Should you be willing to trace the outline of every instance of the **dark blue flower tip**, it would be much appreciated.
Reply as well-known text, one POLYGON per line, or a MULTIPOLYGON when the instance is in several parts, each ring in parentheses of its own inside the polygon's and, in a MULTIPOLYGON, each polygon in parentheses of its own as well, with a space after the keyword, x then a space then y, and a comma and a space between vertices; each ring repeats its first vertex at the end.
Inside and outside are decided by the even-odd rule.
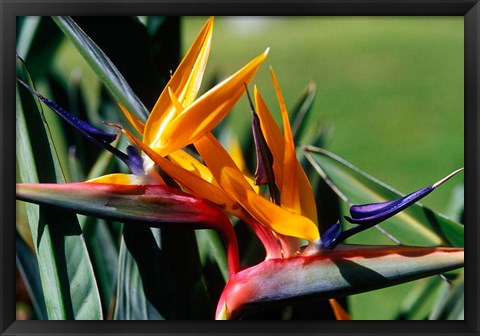
POLYGON ((393 216, 426 196, 439 186, 464 169, 462 168, 455 171, 446 177, 434 184, 426 187, 395 200, 391 201, 360 205, 353 205, 350 209, 351 218, 346 216, 345 219, 350 222, 363 225, 372 226, 377 224, 393 216))
POLYGON ((342 232, 342 228, 339 220, 337 222, 329 227, 321 236, 321 248, 325 250, 330 250, 334 248, 338 243, 338 239, 340 236, 342 232))
POLYGON ((126 163, 132 174, 139 176, 141 176, 145 175, 143 164, 143 159, 140 154, 140 153, 136 147, 129 145, 127 148, 127 154, 128 158, 126 159, 126 163))
POLYGON ((132 146, 127 147, 127 155, 110 144, 116 139, 117 135, 114 133, 106 133, 77 118, 62 108, 52 101, 46 98, 20 79, 16 79, 31 92, 36 95, 39 99, 58 115, 78 130, 88 139, 99 146, 109 151, 126 164, 132 173, 138 176, 142 176, 145 175, 143 167, 143 160, 136 148, 132 146))
POLYGON ((434 186, 428 186, 396 200, 385 202, 361 205, 355 205, 350 208, 350 213, 352 218, 345 216, 346 220, 352 223, 360 224, 375 225, 391 217, 424 197, 434 190, 434 186))
POLYGON ((113 142, 116 138, 116 134, 107 133, 100 130, 92 126, 84 121, 79 119, 52 101, 46 98, 20 79, 16 79, 31 92, 37 96, 41 101, 62 118, 71 125, 86 135, 91 137, 99 141, 109 143, 113 142))

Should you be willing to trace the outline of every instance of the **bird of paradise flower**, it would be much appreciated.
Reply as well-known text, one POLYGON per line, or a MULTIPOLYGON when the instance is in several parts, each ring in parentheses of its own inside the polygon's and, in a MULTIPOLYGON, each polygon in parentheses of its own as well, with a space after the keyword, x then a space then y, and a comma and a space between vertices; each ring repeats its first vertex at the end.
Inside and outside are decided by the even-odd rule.
POLYGON ((246 307, 267 302, 280 302, 293 298, 306 298, 312 296, 328 298, 338 319, 349 319, 348 315, 334 298, 343 295, 368 290, 449 270, 463 265, 463 249, 396 246, 361 246, 341 244, 348 237, 375 225, 419 200, 454 174, 433 185, 396 200, 380 204, 360 205, 351 208, 352 218, 346 218, 359 226, 342 233, 339 221, 321 234, 318 225, 316 203, 309 180, 297 158, 288 114, 276 75, 271 68, 271 74, 282 118, 283 133, 277 125, 258 88, 254 87, 254 105, 251 101, 252 124, 257 156, 257 168, 254 179, 240 169, 233 158, 211 132, 240 99, 260 66, 267 57, 268 49, 228 78, 197 98, 209 54, 213 27, 213 18, 209 18, 163 91, 145 123, 138 119, 120 103, 120 108, 140 135, 141 139, 120 125, 108 124, 119 129, 132 143, 125 154, 110 144, 117 135, 103 132, 75 117, 24 83, 20 81, 48 106, 92 141, 115 154, 129 167, 131 174, 111 174, 81 183, 55 184, 17 184, 17 199, 73 209, 77 212, 124 221, 145 222, 152 226, 178 225, 182 223, 189 227, 215 229, 221 233, 227 245, 229 279, 218 302, 216 319, 229 319, 238 317, 246 307), (226 214, 238 217, 249 225, 264 245, 266 253, 265 260, 259 264, 245 268, 240 265, 237 238, 226 214), (353 262, 367 268, 383 264, 382 280, 375 280, 365 274, 354 284, 348 282, 340 271, 353 262), (175 181, 176 185, 168 185, 158 172, 157 168, 175 181), (199 158, 183 148, 191 144, 196 148, 199 158), (141 210, 128 211, 128 204, 141 204, 141 210), (267 191, 258 187, 263 184, 269 186, 267 191), (423 266, 415 268, 415 262, 423 266))

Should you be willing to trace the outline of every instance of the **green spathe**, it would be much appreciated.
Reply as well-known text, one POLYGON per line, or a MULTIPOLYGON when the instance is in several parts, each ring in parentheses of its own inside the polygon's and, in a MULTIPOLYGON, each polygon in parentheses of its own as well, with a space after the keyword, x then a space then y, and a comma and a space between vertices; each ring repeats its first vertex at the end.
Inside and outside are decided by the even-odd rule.
POLYGON ((226 286, 218 305, 217 312, 217 318, 236 318, 247 309, 255 309, 268 307, 267 303, 278 304, 300 299, 317 298, 325 299, 353 294, 390 286, 463 267, 464 261, 464 250, 460 248, 445 248, 389 246, 339 245, 337 249, 317 256, 270 259, 240 272, 232 276, 226 286))

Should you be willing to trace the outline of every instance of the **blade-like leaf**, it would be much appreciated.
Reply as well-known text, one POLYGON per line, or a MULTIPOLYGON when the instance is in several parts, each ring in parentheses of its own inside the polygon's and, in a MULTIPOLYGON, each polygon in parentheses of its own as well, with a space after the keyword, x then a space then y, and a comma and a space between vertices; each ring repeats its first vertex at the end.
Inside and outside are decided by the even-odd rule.
POLYGON ((41 16, 32 16, 30 17, 26 17, 18 36, 18 40, 16 48, 17 53, 24 58, 27 56, 33 40, 36 33, 39 25, 42 18, 41 16))
MULTIPOLYGON (((48 318, 53 319, 102 319, 102 314, 99 294, 88 254, 78 221, 74 214, 61 211, 53 212, 28 203, 26 207, 28 220, 36 252, 48 318)), ((21 98, 17 88, 16 143, 20 180, 26 182, 37 182, 38 180, 63 181, 63 177, 56 155, 52 152, 54 148, 34 103, 29 104, 28 114, 23 108, 24 102, 21 98), (29 134, 36 134, 35 138, 31 139, 29 134), (35 122, 32 118, 37 118, 35 122)))
POLYGON ((319 256, 278 259, 270 259, 237 273, 230 278, 217 308, 217 318, 236 318, 245 310, 251 308, 263 309, 267 303, 287 303, 292 300, 315 298, 330 298, 348 295, 390 286, 458 268, 464 265, 464 250, 459 248, 451 248, 368 246, 344 245, 337 250, 319 256))
MULTIPOLYGON (((117 285, 116 304, 113 319, 118 320, 162 320, 167 318, 161 314, 160 309, 156 309, 153 303, 154 299, 149 300, 148 289, 148 284, 143 285, 141 274, 138 265, 126 246, 124 239, 122 239, 119 257, 118 278, 117 285)), ((154 244, 148 243, 144 246, 148 249, 154 244)), ((153 276, 155 272, 149 272, 153 276)), ((146 261, 150 258, 146 258, 146 261)))
POLYGON ((123 238, 120 253, 119 270, 119 277, 117 285, 117 302, 114 317, 116 319, 201 319, 212 318, 214 309, 207 296, 205 283, 203 279, 194 236, 192 231, 167 228, 159 229, 145 227, 132 224, 124 226, 123 238))
MULTIPOLYGON (((346 161, 323 149, 308 146, 304 147, 305 155, 320 175, 345 202, 350 202, 354 204, 363 204, 390 201, 403 196, 392 188, 363 172, 346 161)), ((405 245, 449 245, 463 248, 464 242, 464 230, 462 225, 420 204, 416 203, 388 220, 380 224, 383 229, 397 238, 405 245)))
POLYGON ((147 119, 149 112, 133 91, 122 75, 115 66, 99 47, 86 35, 70 17, 53 17, 54 21, 71 41, 103 82, 117 102, 123 105, 138 118, 144 121, 147 119))
POLYGON ((35 256, 28 246, 26 244, 17 233, 16 246, 16 264, 21 274, 30 296, 36 315, 39 320, 43 320, 47 319, 47 314, 40 276, 38 264, 35 256))
MULTIPOLYGON (((111 152, 107 151, 103 151, 98 157, 94 164, 88 173, 86 180, 91 180, 91 179, 99 177, 106 174, 108 168, 112 163, 113 154, 111 152)), ((115 147, 118 144, 114 144, 115 147)))
POLYGON ((451 320, 464 320, 464 276, 460 275, 453 283, 452 285, 445 285, 443 292, 440 295, 438 299, 437 305, 432 313, 428 319, 451 320))
POLYGON ((457 221, 462 222, 464 213, 464 185, 457 185, 454 189, 450 198, 445 214, 451 218, 457 221))
POLYGON ((316 94, 316 85, 314 82, 310 82, 304 90, 301 95, 295 103, 291 110, 292 112, 291 118, 292 122, 292 132, 294 136, 294 142, 297 143, 303 138, 308 128, 307 117, 309 113, 312 108, 315 98, 316 94))
POLYGON ((106 221, 92 217, 85 217, 81 216, 82 222, 81 221, 82 228, 91 259, 96 278, 98 283, 99 291, 102 301, 103 313, 107 312, 111 304, 115 289, 115 283, 117 279, 118 265, 118 258, 119 252, 115 241, 117 238, 108 230, 106 221))
POLYGON ((209 262, 214 262, 218 267, 219 271, 220 271, 224 281, 227 281, 228 277, 227 266, 227 258, 221 240, 216 232, 209 230, 198 230, 194 233, 196 234, 197 243, 199 247, 199 254, 202 265, 205 266, 209 262))
POLYGON ((421 280, 416 282, 405 298, 404 296, 398 315, 395 319, 398 320, 415 320, 424 319, 428 316, 433 298, 436 295, 439 288, 443 283, 442 277, 430 277, 430 278, 421 280))
POLYGON ((147 17, 146 21, 154 22, 150 30, 135 17, 131 16, 76 16, 71 18, 80 28, 108 57, 129 84, 131 88, 148 109, 153 107, 164 85, 169 80, 170 70, 175 69, 179 61, 180 43, 180 17, 176 16, 166 17, 147 17))

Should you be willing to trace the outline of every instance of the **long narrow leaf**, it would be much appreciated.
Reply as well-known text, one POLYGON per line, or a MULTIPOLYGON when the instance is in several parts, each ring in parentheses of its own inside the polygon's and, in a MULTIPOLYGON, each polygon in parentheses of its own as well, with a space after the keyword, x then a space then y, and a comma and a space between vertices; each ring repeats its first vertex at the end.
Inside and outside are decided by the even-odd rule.
MULTIPOLYGON (((167 318, 161 314, 160 309, 157 309, 152 301, 156 301, 149 296, 153 292, 148 292, 149 283, 144 285, 139 268, 135 259, 129 251, 125 243, 124 239, 122 239, 119 256, 119 262, 115 312, 114 310, 113 320, 162 320, 167 318)), ((146 249, 153 244, 145 244, 146 249)), ((147 263, 152 256, 143 261, 147 263)), ((155 274, 152 268, 151 276, 155 274)))
MULTIPOLYGON (((102 319, 100 300, 95 279, 78 221, 74 214, 61 211, 53 212, 31 204, 27 204, 26 209, 31 232, 36 251, 48 317, 50 319, 102 319)), ((55 154, 51 151, 53 147, 41 120, 27 123, 23 102, 17 89, 17 115, 16 144, 20 178, 23 182, 37 182, 41 180, 63 180, 55 154), (37 136, 31 140, 29 131, 35 127, 37 136), (36 169, 41 166, 41 170, 36 169)), ((39 111, 34 109, 35 104, 30 104, 28 113, 29 121, 35 116, 39 119, 39 111)))
POLYGON ((123 76, 105 54, 80 28, 70 17, 53 17, 54 21, 71 41, 103 82, 117 102, 125 106, 127 110, 134 114, 138 118, 144 121, 147 119, 149 113, 143 104, 135 94, 123 76))
POLYGON ((81 223, 86 242, 94 270, 100 293, 104 315, 108 310, 111 304, 114 293, 116 278, 117 280, 118 262, 118 255, 119 253, 114 240, 117 237, 112 237, 112 233, 108 230, 106 221, 93 217, 81 217, 86 220, 81 223))
POLYGON ((17 236, 16 243, 16 264, 24 281, 30 296, 37 318, 44 321, 47 317, 47 314, 40 276, 38 264, 35 255, 21 238, 22 237, 17 236))
POLYGON ((213 317, 213 306, 208 300, 205 283, 202 277, 200 263, 196 250, 195 238, 192 231, 167 228, 159 229, 136 225, 132 223, 124 227, 120 256, 117 302, 114 319, 204 319, 213 317), (175 243, 181 240, 181 244, 175 243), (200 305, 202 309, 197 309, 200 305))
POLYGON ((204 266, 209 262, 213 262, 217 265, 225 282, 228 278, 227 263, 227 257, 225 252, 223 246, 222 242, 217 233, 211 230, 198 230, 194 233, 196 234, 197 243, 199 247, 199 253, 201 261, 204 266))
POLYGON ((451 285, 445 285, 445 289, 439 297, 436 308, 432 313, 428 319, 451 320, 464 320, 464 276, 460 275, 451 285))
POLYGON ((18 41, 16 49, 17 53, 24 58, 26 58, 30 49, 34 37, 36 33, 42 17, 38 16, 32 16, 30 17, 26 17, 22 27, 19 33, 18 41))
POLYGON ((315 99, 316 93, 316 85, 314 82, 310 82, 304 90, 301 95, 295 103, 291 110, 292 112, 291 116, 292 124, 292 132, 294 135, 294 142, 297 143, 304 137, 307 129, 308 124, 307 122, 308 118, 307 117, 312 108, 315 99))

